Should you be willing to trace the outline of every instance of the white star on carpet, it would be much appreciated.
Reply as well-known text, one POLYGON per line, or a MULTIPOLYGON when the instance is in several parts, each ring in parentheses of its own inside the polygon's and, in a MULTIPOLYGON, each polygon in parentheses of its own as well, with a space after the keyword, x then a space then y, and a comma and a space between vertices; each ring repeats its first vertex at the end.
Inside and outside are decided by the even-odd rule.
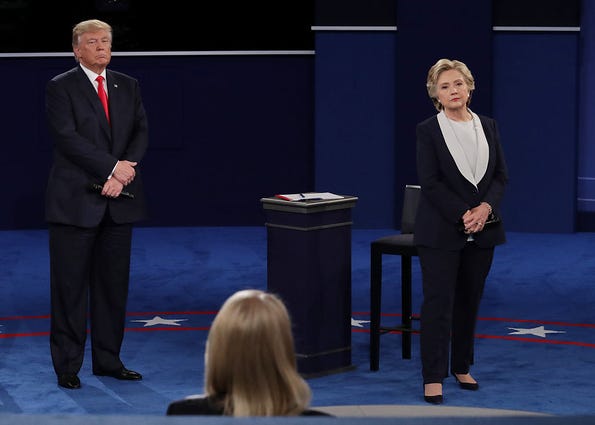
POLYGON ((565 331, 546 330, 543 326, 539 326, 534 328, 507 328, 516 332, 509 332, 509 335, 531 335, 538 336, 542 338, 546 338, 546 334, 559 333, 565 333, 565 331))
POLYGON ((351 318, 351 326, 356 327, 363 327, 364 322, 365 323, 369 323, 371 321, 363 320, 357 320, 353 318, 351 318))
POLYGON ((143 322, 145 323, 143 327, 146 327, 158 325, 182 326, 176 322, 185 321, 188 319, 164 319, 160 316, 156 316, 152 319, 148 320, 130 320, 133 322, 143 322))

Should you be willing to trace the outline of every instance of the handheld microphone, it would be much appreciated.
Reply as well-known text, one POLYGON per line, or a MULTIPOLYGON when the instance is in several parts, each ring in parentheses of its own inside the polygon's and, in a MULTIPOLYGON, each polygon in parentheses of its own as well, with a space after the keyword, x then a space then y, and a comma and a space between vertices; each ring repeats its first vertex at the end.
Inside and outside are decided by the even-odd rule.
MULTIPOLYGON (((92 183, 90 187, 91 190, 99 193, 103 190, 103 186, 99 184, 95 183, 92 183)), ((130 199, 134 199, 135 195, 132 193, 125 191, 121 191, 120 196, 122 196, 130 199)))

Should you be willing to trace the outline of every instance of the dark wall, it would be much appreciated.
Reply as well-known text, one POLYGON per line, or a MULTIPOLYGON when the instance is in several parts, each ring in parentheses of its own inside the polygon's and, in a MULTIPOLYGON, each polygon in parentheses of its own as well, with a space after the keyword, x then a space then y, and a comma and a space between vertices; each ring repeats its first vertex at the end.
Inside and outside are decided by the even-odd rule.
MULTIPOLYGON (((150 147, 142 164, 151 215, 146 225, 252 225, 264 223, 259 199, 279 192, 308 190, 313 185, 313 59, 311 55, 281 56, 113 57, 111 67, 137 77, 140 81, 150 126, 150 147)), ((5 81, 4 97, 11 101, 0 104, 0 116, 4 117, 3 142, 0 146, 0 178, 3 182, 4 201, 0 213, 0 228, 43 227, 43 198, 50 159, 51 141, 47 132, 44 110, 44 86, 52 76, 76 65, 72 58, 50 58, 30 59, 0 58, 0 80, 5 81)))
POLYGON ((578 141, 577 125, 578 121, 578 35, 570 33, 497 33, 494 42, 494 55, 495 61, 494 86, 499 88, 494 94, 494 113, 498 121, 509 170, 510 183, 505 198, 503 212, 509 230, 536 232, 573 232, 576 227, 576 193, 577 175, 576 160, 578 141), (556 60, 552 60, 552 51, 557 52, 556 60))
POLYGON ((478 2, 474 0, 462 0, 455 2, 436 1, 431 4, 414 0, 400 0, 398 4, 398 48, 396 53, 398 66, 396 74, 398 102, 396 112, 396 143, 397 147, 395 176, 396 186, 398 190, 398 205, 402 204, 402 191, 406 184, 417 184, 417 174, 415 164, 415 128, 416 124, 437 112, 428 96, 425 84, 429 68, 440 58, 456 59, 464 62, 470 69, 476 81, 471 107, 477 114, 492 115, 492 13, 490 2, 478 2))
POLYGON ((51 157, 51 146, 45 122, 44 85, 53 76, 76 65, 69 52, 72 26, 83 19, 98 18, 109 22, 114 30, 114 55, 110 67, 137 77, 140 81, 149 118, 150 147, 142 164, 151 215, 144 225, 254 225, 264 223, 259 199, 279 192, 312 190, 313 184, 313 35, 310 28, 313 21, 314 2, 310 0, 239 2, 190 2, 174 0, 166 3, 149 0, 68 0, 57 3, 24 0, 17 2, 0 2, 0 75, 4 88, 0 114, 3 118, 3 142, 0 146, 0 177, 3 181, 4 202, 0 212, 0 229, 44 227, 44 190, 51 157), (255 51, 262 51, 260 55, 246 54, 255 51), (51 14, 52 25, 45 24, 51 14), (159 56, 162 52, 179 54, 159 56))
MULTIPOLYGON (((316 9, 321 14, 315 25, 379 26, 383 29, 310 31, 316 54, 278 55, 115 56, 111 67, 139 77, 150 119, 151 145, 143 165, 152 215, 146 225, 263 225, 260 198, 278 193, 321 190, 354 195, 360 198, 353 212, 355 227, 398 227, 403 185, 415 182, 415 124, 435 112, 424 89, 427 70, 439 57, 459 58, 469 65, 478 83, 471 109, 495 117, 499 123, 511 178, 504 206, 506 227, 512 231, 565 232, 576 230, 577 155, 594 151, 590 87, 595 85, 592 69, 595 36, 593 18, 576 22, 581 7, 592 16, 593 8, 577 0, 551 0, 540 2, 536 14, 522 12, 537 7, 533 0, 479 2, 468 0, 454 2, 405 0, 348 1, 335 19, 331 12, 341 6, 334 0, 317 0, 316 9), (558 30, 493 31, 493 26, 580 25, 582 32, 558 30), (557 13, 562 2, 571 13, 557 13)), ((0 177, 3 183, 3 206, 0 210, 0 229, 43 226, 43 195, 51 151, 43 111, 44 84, 50 77, 75 65, 71 57, 0 57, 0 78, 3 82, 3 140, 0 146, 0 177)), ((584 183, 594 180, 589 161, 580 157, 584 183)), ((185 13, 176 2, 165 14, 185 13)), ((112 9, 99 17, 118 19, 112 9)), ((588 214, 592 203, 582 199, 588 214)), ((577 230, 589 230, 593 220, 577 230)), ((139 2, 129 1, 128 6, 141 7, 139 2)), ((70 23, 64 43, 69 44, 70 23)), ((160 26, 153 32, 160 41, 160 26)), ((593 192, 585 185, 585 195, 593 192)))
POLYGON ((317 190, 325 190, 358 196, 358 203, 352 214, 355 227, 393 227, 395 223, 396 191, 393 177, 395 166, 395 143, 396 67, 397 23, 396 2, 392 0, 372 0, 364 2, 356 0, 317 0, 315 9, 316 47, 315 76, 315 186, 317 190))
POLYGON ((492 0, 493 14, 493 25, 497 27, 507 26, 530 27, 576 27, 580 26, 581 16, 581 0, 492 0))
POLYGON ((354 225, 365 228, 393 227, 396 201, 393 175, 395 167, 394 153, 395 103, 395 53, 396 38, 394 32, 364 32, 327 33, 323 31, 316 35, 315 96, 315 187, 317 191, 327 191, 358 196, 358 202, 353 212, 354 225))
POLYGON ((583 8, 579 48, 580 52, 579 105, 579 117, 578 128, 579 132, 578 171, 577 210, 578 208, 577 229, 595 231, 595 121, 592 116, 595 109, 595 2, 589 1, 584 1, 583 8))
POLYGON ((428 3, 415 0, 402 0, 397 3, 396 14, 392 20, 375 12, 379 9, 390 10, 387 0, 369 3, 359 2, 359 11, 348 1, 349 10, 338 11, 339 19, 332 20, 325 13, 318 25, 338 26, 341 21, 346 30, 330 31, 320 28, 316 36, 316 187, 338 188, 360 198, 354 212, 355 224, 364 227, 400 227, 400 212, 405 184, 417 184, 415 157, 415 124, 436 112, 426 92, 425 85, 428 70, 439 58, 446 57, 466 61, 478 82, 472 107, 476 112, 490 115, 492 102, 491 4, 471 0, 459 1, 456 8, 457 24, 446 27, 444 17, 454 13, 452 3, 435 1, 431 4, 432 13, 428 13, 428 3))
POLYGON ((494 2, 494 24, 499 29, 494 34, 494 114, 498 119, 509 168, 510 182, 503 208, 509 230, 536 232, 572 232, 580 229, 577 225, 577 152, 580 141, 578 136, 580 92, 579 67, 584 58, 579 48, 580 33, 572 30, 581 26, 581 1, 498 0, 494 2), (511 26, 527 30, 505 31, 511 26), (536 31, 530 28, 553 28, 536 31))
POLYGON ((179 51, 258 50, 313 50, 313 36, 310 30, 313 20, 314 0, 299 0, 215 1, 170 0, 166 2, 153 0, 62 0, 58 2, 33 0, 0 1, 0 52, 57 52, 69 50, 72 26, 85 19, 98 18, 110 23, 114 31, 114 51, 179 51), (47 21, 51 15, 51 26, 47 21))
MULTIPOLYGON (((536 2, 532 0, 480 2, 465 0, 455 2, 400 0, 397 4, 397 12, 394 54, 382 49, 384 61, 377 56, 371 61, 366 54, 375 50, 360 48, 361 40, 376 38, 375 49, 386 45, 386 40, 371 29, 365 36, 360 29, 350 27, 360 23, 353 17, 344 18, 345 29, 336 29, 332 37, 324 27, 318 30, 316 42, 316 74, 320 73, 319 64, 324 64, 325 88, 316 92, 317 110, 328 111, 327 102, 337 107, 332 113, 316 114, 316 152, 325 152, 323 164, 317 163, 317 182, 322 168, 328 186, 342 187, 347 183, 360 189, 357 209, 363 214, 358 223, 364 227, 382 227, 389 223, 398 229, 403 186, 417 181, 415 165, 415 124, 436 112, 427 96, 425 82, 428 69, 438 59, 442 57, 461 59, 469 66, 476 80, 476 89, 471 107, 477 113, 494 116, 499 121, 502 142, 510 169, 510 183, 503 207, 506 227, 512 231, 571 232, 576 230, 576 172, 578 104, 581 93, 578 68, 585 53, 579 50, 579 33, 573 30, 580 25, 580 1, 553 0, 536 2), (359 101, 364 97, 359 89, 367 86, 351 74, 351 63, 376 63, 367 82, 371 85, 385 84, 387 93, 394 93, 395 102, 385 101, 383 111, 394 114, 394 129, 387 126, 382 113, 374 114, 374 105, 359 101), (379 67, 394 62, 394 79, 378 72, 379 67), (332 151, 340 157, 351 154, 351 161, 337 161, 333 167, 332 151), (395 220, 390 220, 385 212, 392 202, 395 220), (494 30, 494 26, 526 28, 509 32, 504 29, 494 30), (387 195, 392 180, 393 196, 387 195), (348 103, 346 93, 354 93, 348 103), (387 166, 387 157, 391 158, 392 166, 387 166), (383 128, 376 134, 371 128, 383 128), (342 123, 335 118, 345 117, 342 123)), ((593 137, 582 136, 582 143, 592 143, 593 137)), ((377 90, 371 90, 370 100, 377 98, 377 90)), ((387 25, 386 21, 377 20, 377 25, 387 25)))

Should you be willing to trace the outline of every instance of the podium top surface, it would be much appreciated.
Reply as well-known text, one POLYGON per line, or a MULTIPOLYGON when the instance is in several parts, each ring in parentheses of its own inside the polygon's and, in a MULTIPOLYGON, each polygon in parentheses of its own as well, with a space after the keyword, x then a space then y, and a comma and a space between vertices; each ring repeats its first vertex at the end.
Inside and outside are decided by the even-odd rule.
POLYGON ((358 199, 356 196, 343 195, 342 199, 320 200, 289 201, 273 197, 260 198, 264 209, 290 212, 307 214, 340 209, 345 209, 354 207, 358 199))

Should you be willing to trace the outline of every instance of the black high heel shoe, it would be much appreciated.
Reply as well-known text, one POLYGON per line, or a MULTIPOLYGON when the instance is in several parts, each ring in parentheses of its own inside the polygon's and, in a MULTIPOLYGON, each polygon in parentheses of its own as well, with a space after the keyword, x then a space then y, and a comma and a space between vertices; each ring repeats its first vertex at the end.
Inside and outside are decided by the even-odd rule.
POLYGON ((458 383, 461 389, 467 390, 476 391, 479 389, 479 385, 476 381, 476 383, 465 383, 460 381, 456 375, 457 374, 453 374, 457 383, 458 383))
MULTIPOLYGON (((436 405, 438 405, 443 403, 443 396, 442 394, 438 395, 428 396, 424 394, 424 400, 428 403, 436 405)), ((425 384, 423 385, 424 391, 425 394, 425 384)))
POLYGON ((429 396, 424 395, 424 400, 428 403, 436 405, 439 405, 443 403, 443 395, 439 395, 429 396))

